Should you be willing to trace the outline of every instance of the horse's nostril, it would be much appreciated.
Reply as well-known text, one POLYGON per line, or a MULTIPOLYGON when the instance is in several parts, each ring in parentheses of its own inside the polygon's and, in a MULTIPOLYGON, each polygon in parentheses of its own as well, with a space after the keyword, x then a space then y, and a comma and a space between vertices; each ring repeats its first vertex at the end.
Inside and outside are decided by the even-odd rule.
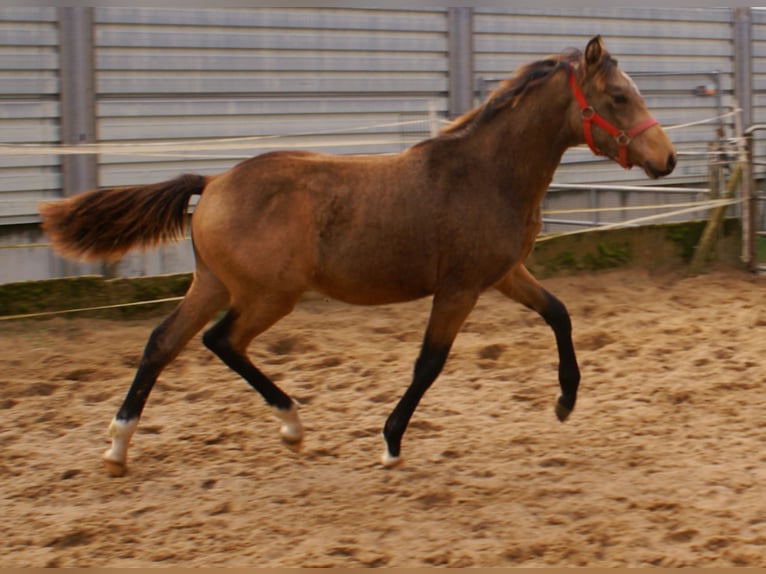
POLYGON ((674 153, 670 153, 667 160, 667 172, 668 174, 673 171, 676 165, 676 156, 674 153))

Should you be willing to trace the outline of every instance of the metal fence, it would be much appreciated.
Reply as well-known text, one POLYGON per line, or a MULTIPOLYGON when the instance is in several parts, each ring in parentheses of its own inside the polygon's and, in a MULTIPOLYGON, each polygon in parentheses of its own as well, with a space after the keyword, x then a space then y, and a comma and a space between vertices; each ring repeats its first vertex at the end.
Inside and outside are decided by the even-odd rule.
MULTIPOLYGON (((568 47, 581 47, 597 32, 636 81, 653 113, 670 132, 682 160, 663 190, 650 190, 639 171, 625 171, 578 148, 566 154, 544 205, 547 233, 611 224, 646 217, 648 206, 672 213, 674 204, 704 200, 712 156, 726 159, 719 150, 710 156, 710 142, 726 142, 735 136, 734 111, 741 108, 743 117, 766 117, 766 85, 761 82, 766 20, 760 10, 667 8, 447 9, 267 8, 204 10, 119 7, 64 8, 0 7, 0 282, 103 272, 100 266, 73 264, 52 256, 38 227, 36 203, 94 186, 144 183, 174 176, 183 171, 215 173, 250 155, 290 146, 342 153, 395 152, 429 135, 438 121, 456 115, 477 102, 495 78, 506 77, 516 66, 568 47), (753 92, 741 97, 743 76, 749 77, 753 92)), ((126 257, 116 269, 120 275, 158 274, 192 269, 192 255, 188 242, 126 257)), ((705 211, 676 213, 669 218, 700 217, 705 211)))

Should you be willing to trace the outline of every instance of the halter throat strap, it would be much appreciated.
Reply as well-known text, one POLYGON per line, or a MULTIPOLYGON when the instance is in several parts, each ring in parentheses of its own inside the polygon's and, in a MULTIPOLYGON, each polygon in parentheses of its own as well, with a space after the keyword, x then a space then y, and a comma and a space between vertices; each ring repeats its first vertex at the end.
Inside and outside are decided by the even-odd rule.
POLYGON ((629 161, 627 156, 628 146, 633 138, 653 126, 658 124, 657 120, 650 116, 645 120, 626 131, 617 128, 597 113, 593 107, 588 104, 576 81, 574 65, 569 64, 568 79, 570 88, 582 114, 583 130, 586 143, 594 154, 609 157, 626 169, 634 167, 629 161), (592 132, 592 124, 596 125, 614 138, 618 146, 618 152, 617 157, 612 157, 600 151, 593 141, 592 132))

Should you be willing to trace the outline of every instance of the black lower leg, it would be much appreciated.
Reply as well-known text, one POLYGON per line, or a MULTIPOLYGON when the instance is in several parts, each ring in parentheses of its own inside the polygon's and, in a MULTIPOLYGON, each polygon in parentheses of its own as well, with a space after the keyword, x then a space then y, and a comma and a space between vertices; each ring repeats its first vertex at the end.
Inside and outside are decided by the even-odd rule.
POLYGON ((396 457, 400 456, 401 441, 410 419, 423 395, 440 373, 446 361, 450 347, 432 347, 425 342, 415 365, 413 379, 410 385, 386 421, 383 432, 388 448, 389 455, 396 457))
POLYGON ((159 341, 169 327, 177 313, 173 313, 154 329, 148 340, 131 386, 116 416, 117 419, 123 421, 134 420, 140 417, 146 404, 150 393, 162 369, 171 361, 174 356, 162 351, 159 341))
POLYGON ((545 310, 541 312, 541 315, 554 331, 559 355, 559 381, 562 393, 558 400, 559 405, 564 409, 557 409, 557 414, 562 421, 575 406, 580 377, 579 369, 571 336, 572 329, 570 316, 564 304, 545 290, 547 304, 545 310))
POLYGON ((230 343, 228 337, 231 326, 236 319, 236 315, 233 311, 229 311, 226 316, 203 335, 203 343, 222 360, 225 364, 248 382, 255 390, 259 392, 269 405, 285 410, 292 406, 292 399, 274 384, 271 380, 252 364, 248 358, 235 350, 230 343))

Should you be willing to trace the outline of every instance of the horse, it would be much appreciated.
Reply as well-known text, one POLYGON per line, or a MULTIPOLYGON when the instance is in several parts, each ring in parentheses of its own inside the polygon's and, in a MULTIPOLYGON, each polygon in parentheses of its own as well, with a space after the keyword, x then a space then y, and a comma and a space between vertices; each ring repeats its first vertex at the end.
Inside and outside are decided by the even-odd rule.
POLYGON ((432 297, 430 314, 410 383, 383 424, 383 467, 401 464, 401 441, 415 409, 444 366, 456 336, 481 294, 492 288, 538 313, 553 331, 558 353, 559 394, 554 411, 559 421, 565 421, 575 406, 580 374, 572 339, 572 323, 565 305, 536 280, 524 265, 541 227, 540 205, 565 150, 583 143, 627 169, 639 165, 652 180, 672 173, 677 155, 666 134, 647 109, 637 87, 595 35, 583 51, 572 48, 521 67, 487 96, 483 103, 447 124, 438 134, 398 153, 343 156, 305 151, 274 151, 247 159, 214 176, 186 174, 162 183, 97 189, 40 205, 41 224, 55 249, 64 256, 84 260, 114 261, 132 248, 145 248, 181 237, 190 221, 195 267, 188 291, 175 309, 151 332, 124 401, 109 425, 112 444, 102 457, 108 473, 116 477, 126 474, 128 447, 156 379, 187 343, 219 313, 223 316, 203 332, 202 343, 260 394, 276 416, 282 439, 289 444, 299 444, 304 434, 297 402, 249 360, 246 350, 253 339, 289 313, 308 289, 353 305, 381 305, 432 297), (190 197, 201 196, 189 219, 190 197))

